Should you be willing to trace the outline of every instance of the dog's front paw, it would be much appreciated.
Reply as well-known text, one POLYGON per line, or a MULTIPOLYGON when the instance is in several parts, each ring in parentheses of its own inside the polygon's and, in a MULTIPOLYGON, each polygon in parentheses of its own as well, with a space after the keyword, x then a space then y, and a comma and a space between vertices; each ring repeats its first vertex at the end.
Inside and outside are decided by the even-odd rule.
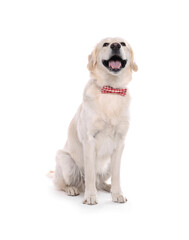
POLYGON ((85 196, 83 202, 84 204, 93 205, 94 205, 98 203, 97 200, 96 194, 92 195, 90 194, 85 194, 85 196))
POLYGON ((112 201, 114 202, 121 203, 125 203, 127 200, 123 195, 122 193, 112 193, 112 201))

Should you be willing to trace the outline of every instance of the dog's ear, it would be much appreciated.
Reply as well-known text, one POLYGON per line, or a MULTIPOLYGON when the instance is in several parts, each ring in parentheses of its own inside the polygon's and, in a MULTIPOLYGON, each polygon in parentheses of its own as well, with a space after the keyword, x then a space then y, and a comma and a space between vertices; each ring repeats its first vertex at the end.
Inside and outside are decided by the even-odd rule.
POLYGON ((96 66, 97 62, 97 48, 95 48, 92 53, 88 56, 88 65, 87 66, 90 72, 92 72, 96 66))
POLYGON ((134 60, 134 54, 132 49, 130 46, 131 56, 131 65, 130 63, 131 70, 132 70, 136 72, 138 71, 138 67, 134 60))

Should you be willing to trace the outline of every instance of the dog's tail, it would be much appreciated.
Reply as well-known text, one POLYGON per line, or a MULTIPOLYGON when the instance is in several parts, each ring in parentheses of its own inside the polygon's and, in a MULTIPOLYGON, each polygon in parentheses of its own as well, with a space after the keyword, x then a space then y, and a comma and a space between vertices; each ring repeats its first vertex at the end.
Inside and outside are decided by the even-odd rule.
POLYGON ((52 178, 54 177, 54 171, 50 170, 52 171, 49 171, 46 175, 47 177, 52 178))

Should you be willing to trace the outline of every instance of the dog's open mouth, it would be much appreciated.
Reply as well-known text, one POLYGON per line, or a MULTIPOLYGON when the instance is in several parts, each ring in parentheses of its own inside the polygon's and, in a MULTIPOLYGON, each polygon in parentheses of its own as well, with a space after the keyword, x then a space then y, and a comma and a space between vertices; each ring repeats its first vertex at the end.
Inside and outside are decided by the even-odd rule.
POLYGON ((124 60, 120 57, 116 55, 112 56, 109 60, 102 60, 103 65, 111 71, 115 72, 119 72, 120 70, 126 66, 127 60, 124 60))

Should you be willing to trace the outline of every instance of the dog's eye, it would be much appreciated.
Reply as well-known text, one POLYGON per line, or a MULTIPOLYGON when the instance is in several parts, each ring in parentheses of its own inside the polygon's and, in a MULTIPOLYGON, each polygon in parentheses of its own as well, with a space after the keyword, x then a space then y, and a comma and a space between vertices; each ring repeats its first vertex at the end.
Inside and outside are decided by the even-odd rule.
POLYGON ((125 42, 121 42, 119 43, 123 46, 126 46, 125 42))
POLYGON ((105 42, 103 45, 103 47, 106 47, 110 44, 106 42, 105 42))

